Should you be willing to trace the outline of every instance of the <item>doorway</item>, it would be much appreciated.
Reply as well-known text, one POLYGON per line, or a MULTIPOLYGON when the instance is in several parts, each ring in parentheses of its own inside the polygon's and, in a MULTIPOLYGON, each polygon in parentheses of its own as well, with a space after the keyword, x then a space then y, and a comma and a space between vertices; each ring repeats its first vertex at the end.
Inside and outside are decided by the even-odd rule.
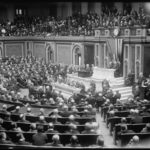
POLYGON ((91 65, 94 64, 94 45, 85 45, 84 52, 84 58, 85 62, 84 60, 85 66, 87 64, 91 65))

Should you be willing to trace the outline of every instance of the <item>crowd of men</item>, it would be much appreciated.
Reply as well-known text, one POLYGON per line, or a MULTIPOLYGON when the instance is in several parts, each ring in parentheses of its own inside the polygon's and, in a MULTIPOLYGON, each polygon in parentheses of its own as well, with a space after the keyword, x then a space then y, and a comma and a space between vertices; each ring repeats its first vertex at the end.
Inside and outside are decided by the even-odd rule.
POLYGON ((48 17, 42 16, 31 16, 33 17, 25 16, 16 16, 14 22, 6 21, 1 21, 0 27, 1 35, 4 36, 46 36, 59 35, 63 36, 74 35, 78 36, 81 35, 90 36, 94 36, 94 32, 95 28, 102 27, 112 27, 116 26, 125 27, 140 26, 144 25, 148 27, 149 27, 150 23, 150 17, 144 13, 144 9, 139 7, 139 11, 136 11, 131 8, 131 9, 124 8, 123 12, 116 10, 115 6, 103 5, 102 8, 102 15, 100 16, 94 12, 89 12, 84 15, 79 12, 75 13, 71 16, 69 16, 65 19, 63 19, 59 17, 47 16, 48 17))
MULTIPOLYGON (((124 106, 127 111, 130 106, 135 105, 138 107, 135 110, 131 109, 132 123, 138 123, 142 122, 141 112, 142 110, 142 115, 149 115, 149 110, 142 106, 149 103, 148 98, 146 101, 145 89, 145 85, 147 85, 149 85, 149 79, 144 79, 142 72, 140 75, 137 84, 140 89, 137 93, 137 91, 128 99, 126 103, 122 103, 120 99, 121 95, 117 90, 115 94, 110 86, 108 81, 104 80, 102 83, 102 91, 96 91, 96 84, 92 81, 88 90, 85 90, 85 86, 81 87, 80 93, 75 93, 68 99, 64 98, 61 92, 57 93, 52 83, 61 82, 67 79, 66 75, 68 72, 66 66, 62 66, 57 64, 46 64, 43 60, 39 60, 34 57, 18 58, 12 57, 5 60, 1 60, 1 64, 0 69, 1 73, 0 96, 0 100, 13 102, 17 102, 21 103, 26 100, 27 104, 23 106, 27 107, 26 114, 33 116, 35 115, 30 107, 29 102, 34 102, 35 105, 57 106, 58 108, 48 115, 54 118, 54 121, 49 124, 49 130, 55 132, 52 124, 59 123, 56 118, 61 117, 69 117, 70 123, 75 125, 70 127, 70 130, 65 132, 74 132, 79 133, 76 129, 76 125, 79 124, 73 119, 76 117, 90 117, 92 113, 96 113, 96 111, 99 111, 101 107, 109 106, 109 113, 113 116, 116 110, 114 106, 116 105, 120 105, 124 106), (30 93, 30 97, 24 96, 23 98, 18 90, 22 87, 29 88, 30 93), (86 109, 84 110, 82 116, 79 116, 77 108, 82 106, 86 109), (62 81, 59 81, 60 73, 61 75, 62 81), (69 114, 69 109, 72 111, 69 114), (57 113, 60 111, 62 113, 57 113)), ((12 112, 12 114, 18 113, 20 116, 20 122, 26 122, 25 115, 20 112, 20 106, 16 106, 12 112)), ((85 133, 96 133, 95 124, 91 124, 87 123, 85 129, 85 133)), ((43 109, 40 109, 39 115, 39 122, 45 122, 45 113, 43 109)), ((43 126, 37 127, 39 126, 32 125, 30 130, 36 130, 40 135, 43 130, 43 126)), ((8 115, 7 119, 9 120, 10 115, 7 110, 8 106, 4 105, 1 111, 7 113, 8 115)), ((6 141, 6 133, 2 132, 0 137, 2 141, 6 141)), ((121 132, 129 132, 127 129, 127 124, 122 128, 121 132)), ((148 131, 149 124, 147 124, 145 128, 140 132, 144 132, 148 131)), ((43 134, 41 142, 45 143, 46 138, 43 134)), ((38 140, 35 135, 33 138, 38 144, 38 140)), ((22 134, 21 137, 21 141, 25 140, 22 134)), ((57 140, 58 141, 60 137, 57 135, 55 135, 57 140)), ((122 122, 126 123, 126 118, 122 122)), ((15 124, 13 128, 17 128, 15 124)), ((139 137, 135 137, 135 139, 139 139, 139 137)), ((57 145, 59 143, 54 140, 57 145)), ((134 141, 134 138, 129 142, 134 141)), ((78 137, 71 137, 76 139, 78 137)), ((146 93, 147 92, 147 86, 146 87, 146 93)), ((64 82, 66 84, 68 83, 64 82)))
MULTIPOLYGON (((59 133, 54 130, 54 124, 62 124, 56 119, 59 117, 68 117, 69 121, 65 123, 69 125, 69 130, 64 132, 68 133, 73 134, 70 140, 70 144, 65 146, 71 146, 75 147, 78 146, 83 146, 78 143, 78 138, 75 134, 81 134, 80 133, 77 129, 77 126, 79 123, 75 121, 75 117, 81 118, 87 117, 91 117, 93 113, 96 114, 96 109, 91 106, 90 100, 87 100, 85 95, 78 95, 78 97, 75 93, 68 99, 64 98, 61 92, 57 93, 56 92, 51 83, 58 81, 57 77, 57 73, 61 71, 63 72, 65 68, 58 65, 51 65, 45 64, 43 60, 39 60, 33 57, 19 58, 12 57, 6 60, 1 60, 1 64, 0 68, 1 74, 0 79, 1 77, 0 92, 0 100, 12 102, 17 103, 22 103, 23 100, 28 102, 23 106, 27 108, 25 113, 21 113, 21 106, 11 107, 11 111, 7 105, 3 105, 1 112, 6 113, 6 118, 1 120, 0 127, 3 132, 0 132, 0 144, 10 144, 14 143, 7 137, 7 132, 5 132, 5 127, 4 129, 3 124, 4 120, 11 121, 11 114, 18 114, 20 118, 19 122, 24 122, 29 123, 25 118, 26 115, 31 116, 38 116, 40 125, 32 124, 30 131, 36 131, 32 138, 33 143, 29 143, 25 138, 22 132, 22 129, 17 126, 17 124, 12 122, 11 126, 13 131, 17 131, 19 132, 18 136, 18 140, 17 144, 24 145, 35 145, 58 146, 62 147, 63 146, 60 142, 60 138, 58 134, 55 134, 52 138, 53 143, 49 143, 45 132, 51 133, 59 133), (49 123, 49 127, 47 131, 45 131, 42 124, 47 123, 45 119, 47 115, 42 107, 39 111, 37 115, 35 114, 30 106, 30 102, 36 102, 33 104, 44 105, 57 106, 58 108, 53 110, 48 116, 53 118, 53 121, 49 123), (28 97, 26 96, 22 97, 19 91, 20 88, 29 88, 30 92, 30 96, 28 97), (83 115, 79 117, 77 107, 80 106, 84 106, 85 110, 83 110, 83 115), (38 86, 38 90, 32 90, 37 88, 38 86), (35 95, 31 92, 35 91, 35 95), (74 99, 75 97, 76 95, 78 99, 74 99), (84 97, 81 101, 80 100, 81 97, 84 97)), ((85 123, 85 129, 81 133, 82 134, 97 134, 98 124, 93 119, 93 121, 85 123)), ((97 144, 105 142, 101 138, 97 138, 97 144)), ((66 78, 67 77, 62 75, 60 76, 66 78)))

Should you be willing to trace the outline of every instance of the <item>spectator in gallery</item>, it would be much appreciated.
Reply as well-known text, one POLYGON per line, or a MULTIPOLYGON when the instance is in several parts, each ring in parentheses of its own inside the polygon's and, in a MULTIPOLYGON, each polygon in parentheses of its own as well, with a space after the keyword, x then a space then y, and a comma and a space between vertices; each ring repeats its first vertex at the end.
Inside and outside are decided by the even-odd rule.
POLYGON ((17 126, 17 123, 15 122, 11 122, 11 131, 22 132, 21 128, 17 126))

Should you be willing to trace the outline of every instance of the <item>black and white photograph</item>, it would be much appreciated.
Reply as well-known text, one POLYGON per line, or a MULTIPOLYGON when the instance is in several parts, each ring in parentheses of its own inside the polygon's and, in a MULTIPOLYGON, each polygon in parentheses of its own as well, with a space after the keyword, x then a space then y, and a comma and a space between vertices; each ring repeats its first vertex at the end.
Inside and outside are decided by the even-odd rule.
POLYGON ((0 3, 0 148, 9 149, 72 149, 82 150, 91 149, 100 150, 98 149, 150 148, 150 2, 114 1, 69 1, 32 0, 28 1, 22 0, 1 0, 0 3))

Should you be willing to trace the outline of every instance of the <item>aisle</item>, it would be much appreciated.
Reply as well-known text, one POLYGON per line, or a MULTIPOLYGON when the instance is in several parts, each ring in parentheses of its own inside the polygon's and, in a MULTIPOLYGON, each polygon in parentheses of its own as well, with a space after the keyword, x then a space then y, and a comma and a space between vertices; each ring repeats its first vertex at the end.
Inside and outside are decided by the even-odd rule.
POLYGON ((111 135, 110 137, 109 130, 106 126, 106 124, 103 120, 103 119, 100 114, 101 113, 97 113, 96 116, 97 122, 99 123, 100 127, 98 131, 98 133, 102 134, 104 138, 104 141, 105 147, 112 148, 119 148, 119 146, 114 145, 113 142, 113 138, 111 135))

